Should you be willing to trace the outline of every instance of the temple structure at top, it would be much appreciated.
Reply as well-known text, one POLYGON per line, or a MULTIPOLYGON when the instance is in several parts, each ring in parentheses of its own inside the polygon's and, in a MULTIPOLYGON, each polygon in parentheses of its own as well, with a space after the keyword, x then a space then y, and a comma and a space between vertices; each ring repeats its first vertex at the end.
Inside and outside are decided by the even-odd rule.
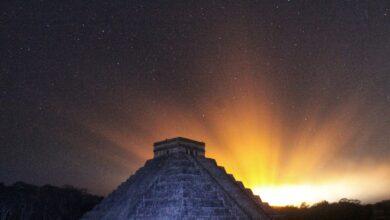
POLYGON ((167 155, 174 153, 179 153, 179 152, 194 156, 205 156, 205 143, 181 137, 175 137, 177 138, 168 139, 154 143, 154 156, 155 158, 160 156, 167 155))

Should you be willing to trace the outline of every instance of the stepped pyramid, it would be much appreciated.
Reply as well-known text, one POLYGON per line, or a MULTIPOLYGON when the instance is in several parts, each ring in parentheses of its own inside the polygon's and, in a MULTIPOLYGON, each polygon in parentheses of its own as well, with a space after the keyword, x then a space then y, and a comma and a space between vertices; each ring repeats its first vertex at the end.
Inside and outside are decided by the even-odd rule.
POLYGON ((271 219, 266 212, 266 207, 259 197, 243 186, 242 182, 236 181, 232 175, 227 173, 223 167, 217 165, 216 160, 205 157, 205 143, 180 137, 154 143, 154 158, 146 161, 145 165, 114 191, 92 210, 81 219, 108 219, 112 220, 139 219, 271 219))

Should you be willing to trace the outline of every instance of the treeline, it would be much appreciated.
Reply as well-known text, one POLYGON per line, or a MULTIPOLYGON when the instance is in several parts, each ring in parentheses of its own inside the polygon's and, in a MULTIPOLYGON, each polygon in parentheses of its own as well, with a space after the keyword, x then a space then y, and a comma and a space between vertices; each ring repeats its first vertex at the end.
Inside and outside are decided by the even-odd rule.
POLYGON ((337 220, 369 220, 373 219, 378 220, 390 220, 390 200, 383 201, 375 204, 362 205, 359 200, 342 199, 338 202, 334 203, 328 203, 327 201, 323 201, 310 206, 303 203, 300 207, 289 206, 281 207, 272 207, 275 212, 275 219, 292 220, 337 220))
POLYGON ((41 220, 64 219, 78 219, 86 212, 90 210, 98 203, 102 200, 102 197, 92 195, 87 193, 85 189, 80 189, 70 186, 58 187, 47 185, 40 187, 20 182, 14 184, 9 186, 0 183, 0 219, 13 220, 30 220, 37 219, 41 220))
MULTIPOLYGON (((85 213, 90 210, 104 198, 90 194, 84 189, 79 189, 72 186, 54 187, 56 186, 47 185, 40 187, 20 182, 7 186, 0 182, 0 220, 43 220, 62 219, 67 220, 78 219, 85 213)), ((374 204, 363 205, 357 200, 343 199, 336 203, 329 203, 325 201, 310 206, 303 204, 299 207, 290 206, 280 207, 273 207, 273 213, 274 219, 291 220, 351 220, 364 220, 368 219, 383 220, 390 220, 390 200, 384 201, 374 204)))

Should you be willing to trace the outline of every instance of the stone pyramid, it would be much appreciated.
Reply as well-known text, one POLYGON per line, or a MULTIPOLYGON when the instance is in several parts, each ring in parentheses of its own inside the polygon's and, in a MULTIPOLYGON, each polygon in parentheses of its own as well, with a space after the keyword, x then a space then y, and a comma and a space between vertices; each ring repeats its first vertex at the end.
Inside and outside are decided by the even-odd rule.
POLYGON ((146 161, 145 165, 109 195, 91 211, 85 215, 83 219, 108 219, 112 220, 139 219, 271 219, 266 211, 266 207, 258 196, 253 194, 251 190, 244 187, 240 181, 236 181, 232 175, 227 173, 223 167, 217 165, 216 160, 205 157, 205 143, 179 137, 155 143, 154 148, 154 158, 146 161))

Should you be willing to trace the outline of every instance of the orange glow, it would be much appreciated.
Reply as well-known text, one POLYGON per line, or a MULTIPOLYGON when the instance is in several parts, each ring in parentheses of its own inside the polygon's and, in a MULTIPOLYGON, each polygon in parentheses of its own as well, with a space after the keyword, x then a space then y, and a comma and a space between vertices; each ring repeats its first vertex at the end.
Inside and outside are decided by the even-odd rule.
POLYGON ((268 186, 264 185, 252 188, 255 194, 261 195, 262 199, 272 205, 277 206, 292 205, 299 206, 304 202, 309 205, 311 205, 320 201, 337 201, 343 198, 357 198, 365 200, 370 199, 369 197, 375 195, 383 195, 383 198, 388 198, 388 192, 386 192, 389 183, 388 176, 390 170, 388 166, 387 168, 367 170, 361 173, 355 173, 341 177, 342 175, 337 179, 328 179, 324 178, 323 182, 317 183, 310 182, 297 184, 271 185, 268 186), (383 181, 374 182, 378 180, 382 180, 383 181), (374 183, 376 187, 372 187, 374 183))
MULTIPOLYGON (((124 158, 111 158, 128 166, 129 170, 135 171, 147 159, 152 158, 152 142, 168 138, 182 136, 206 142, 206 155, 217 160, 218 164, 223 166, 247 187, 251 188, 271 205, 298 205, 303 202, 311 204, 322 200, 335 201, 345 197, 367 201, 374 199, 389 197, 390 169, 388 162, 372 161, 364 157, 358 159, 350 157, 350 152, 354 152, 354 147, 364 145, 371 132, 369 125, 365 127, 358 121, 361 108, 353 95, 349 100, 330 105, 328 100, 319 94, 314 94, 313 100, 307 100, 308 105, 303 108, 307 110, 307 116, 300 118, 297 123, 287 126, 288 122, 293 121, 273 100, 273 96, 264 80, 250 73, 267 71, 246 62, 247 57, 235 53, 235 57, 226 57, 226 63, 231 63, 222 70, 231 78, 222 80, 216 76, 214 81, 204 81, 209 89, 208 96, 193 101, 193 105, 185 105, 169 99, 154 103, 148 102, 148 96, 129 99, 129 103, 120 99, 123 106, 141 106, 130 112, 119 112, 123 116, 120 121, 102 123, 87 119, 86 123, 88 127, 104 136, 139 159, 138 161, 131 161, 124 158), (139 120, 132 120, 135 116, 139 120)), ((120 176, 112 182, 113 187, 128 176, 120 176)), ((212 67, 206 67, 213 71, 212 67)))

